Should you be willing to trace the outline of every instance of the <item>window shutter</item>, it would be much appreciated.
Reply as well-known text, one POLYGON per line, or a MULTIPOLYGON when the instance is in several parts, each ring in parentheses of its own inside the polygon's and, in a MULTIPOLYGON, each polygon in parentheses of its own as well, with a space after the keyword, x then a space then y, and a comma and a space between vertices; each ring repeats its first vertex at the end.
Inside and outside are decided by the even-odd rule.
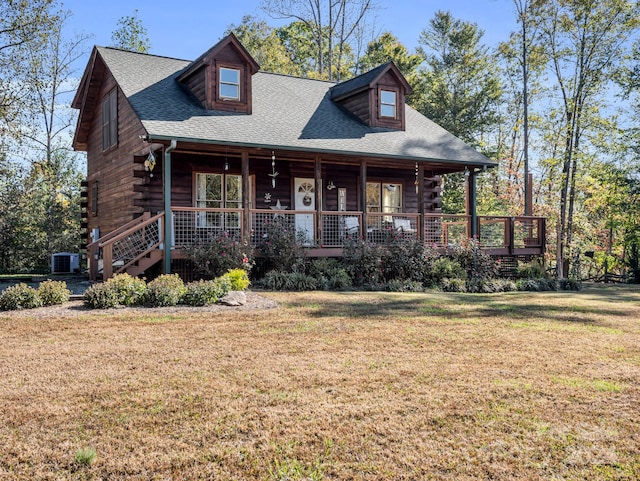
POLYGON ((103 100, 102 107, 102 126, 103 146, 103 150, 108 150, 110 146, 109 138, 110 132, 109 122, 110 116, 109 110, 110 108, 110 103, 109 96, 103 100))
POLYGON ((118 142, 118 124, 117 93, 117 89, 114 89, 109 96, 110 104, 109 112, 110 112, 109 124, 110 130, 109 136, 110 142, 110 147, 115 146, 118 142))

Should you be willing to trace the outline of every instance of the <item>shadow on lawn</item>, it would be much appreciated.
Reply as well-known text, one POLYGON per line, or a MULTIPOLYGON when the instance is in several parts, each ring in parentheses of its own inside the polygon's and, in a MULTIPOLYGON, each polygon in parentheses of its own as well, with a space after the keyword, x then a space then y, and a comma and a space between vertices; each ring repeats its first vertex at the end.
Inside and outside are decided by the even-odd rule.
POLYGON ((338 317, 361 318, 370 320, 407 317, 436 317, 443 321, 485 318, 503 318, 509 320, 550 320, 591 325, 602 324, 603 316, 612 320, 628 318, 633 307, 637 307, 640 300, 640 289, 622 290, 618 293, 605 289, 592 288, 581 292, 508 293, 491 295, 481 294, 440 293, 442 292, 412 294, 384 293, 338 293, 325 302, 309 304, 302 300, 289 303, 287 306, 298 309, 309 309, 308 315, 315 318, 338 317))

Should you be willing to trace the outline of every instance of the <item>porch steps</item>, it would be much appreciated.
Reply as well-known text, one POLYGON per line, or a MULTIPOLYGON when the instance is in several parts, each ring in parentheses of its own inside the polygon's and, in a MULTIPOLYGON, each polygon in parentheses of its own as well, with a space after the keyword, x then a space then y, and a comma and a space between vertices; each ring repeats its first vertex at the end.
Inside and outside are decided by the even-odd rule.
POLYGON ((151 251, 126 268, 126 272, 131 276, 135 277, 143 273, 148 269, 163 259, 163 250, 156 249, 151 251))

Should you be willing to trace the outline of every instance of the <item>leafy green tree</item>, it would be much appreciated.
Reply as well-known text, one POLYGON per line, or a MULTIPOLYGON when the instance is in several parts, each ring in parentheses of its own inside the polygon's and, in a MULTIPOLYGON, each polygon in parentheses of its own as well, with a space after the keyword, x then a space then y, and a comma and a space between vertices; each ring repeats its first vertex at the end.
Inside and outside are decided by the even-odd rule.
POLYGON ((243 45, 250 53, 263 70, 270 72, 274 72, 289 75, 298 75, 299 72, 290 55, 287 49, 278 35, 278 31, 270 26, 264 21, 251 16, 244 16, 240 25, 232 25, 228 28, 227 33, 233 32, 243 45))
POLYGON ((363 73, 389 61, 393 61, 411 85, 417 84, 417 69, 424 59, 419 54, 410 54, 408 50, 391 32, 384 32, 376 39, 368 43, 365 53, 359 60, 357 69, 359 73, 363 73))
POLYGON ((117 23, 118 28, 112 32, 111 38, 112 46, 118 48, 134 52, 145 53, 150 52, 151 44, 147 34, 147 30, 144 26, 142 22, 138 17, 138 11, 136 8, 132 16, 124 16, 119 19, 117 23))
MULTIPOLYGON (((418 72, 419 82, 412 98, 413 105, 425 115, 472 146, 484 148, 482 137, 496 126, 499 119, 497 108, 501 93, 501 85, 497 63, 487 47, 481 43, 483 32, 476 24, 455 19, 449 12, 438 11, 430 22, 429 27, 421 32, 419 52, 424 59, 426 66, 418 72)), ((464 210, 463 176, 454 174, 446 177, 443 205, 445 212, 456 213, 464 210)))
POLYGON ((520 29, 511 33, 508 41, 502 42, 498 45, 498 57, 501 63, 503 91, 501 113, 501 119, 497 141, 497 150, 500 161, 499 172, 492 172, 495 181, 500 183, 499 189, 506 206, 505 212, 515 215, 533 215, 533 199, 527 196, 528 190, 535 191, 529 184, 529 175, 532 171, 529 158, 532 150, 532 130, 540 128, 541 117, 529 107, 545 94, 545 89, 542 81, 547 60, 539 41, 539 30, 536 17, 531 12, 534 0, 514 0, 520 29))
POLYGON ((11 124, 14 120, 14 115, 24 108, 24 85, 17 82, 23 72, 25 64, 26 45, 45 37, 58 20, 51 12, 50 7, 55 3, 51 0, 1 0, 0 5, 0 123, 11 124))
MULTIPOLYGON (((345 71, 350 72, 350 57, 353 50, 351 44, 363 30, 359 28, 365 24, 376 6, 375 0, 262 0, 261 8, 273 18, 294 20, 290 26, 295 26, 296 32, 287 31, 288 39, 283 39, 284 43, 300 39, 305 40, 299 47, 305 46, 304 52, 310 46, 310 56, 303 52, 298 60, 312 61, 312 68, 308 69, 309 76, 340 81, 345 71)), ((304 50, 290 46, 289 50, 297 53, 304 50)))
POLYGON ((594 113, 598 103, 609 85, 628 38, 637 27, 640 13, 640 3, 624 0, 557 0, 538 4, 533 12, 538 17, 542 32, 542 41, 549 59, 549 65, 555 78, 555 86, 563 118, 563 145, 559 160, 561 167, 559 210, 556 245, 557 275, 562 278, 568 274, 566 267, 570 262, 574 233, 574 217, 578 193, 577 184, 578 175, 583 169, 582 161, 584 148, 583 144, 593 121, 586 116, 590 108, 594 113))
POLYGON ((66 38, 63 34, 63 29, 70 16, 70 12, 60 12, 55 15, 59 20, 46 36, 38 37, 23 45, 25 63, 19 83, 24 86, 25 105, 29 107, 21 110, 12 126, 12 135, 20 141, 21 160, 26 167, 21 180, 26 189, 17 206, 23 220, 18 231, 29 232, 20 247, 21 269, 26 269, 47 266, 51 254, 61 251, 78 251, 80 239, 80 185, 81 175, 78 168, 79 156, 71 150, 70 128, 75 124, 75 113, 69 106, 70 96, 77 84, 74 68, 76 62, 84 52, 85 36, 66 38))

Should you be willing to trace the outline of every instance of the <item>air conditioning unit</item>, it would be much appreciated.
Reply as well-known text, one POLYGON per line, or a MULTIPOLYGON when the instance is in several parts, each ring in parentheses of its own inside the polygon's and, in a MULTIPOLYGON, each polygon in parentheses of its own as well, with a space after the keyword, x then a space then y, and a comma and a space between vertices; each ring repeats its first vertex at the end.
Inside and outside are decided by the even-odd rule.
POLYGON ((80 265, 79 258, 79 254, 70 253, 66 252, 60 252, 52 255, 51 262, 51 274, 68 273, 73 273, 79 271, 80 265))

